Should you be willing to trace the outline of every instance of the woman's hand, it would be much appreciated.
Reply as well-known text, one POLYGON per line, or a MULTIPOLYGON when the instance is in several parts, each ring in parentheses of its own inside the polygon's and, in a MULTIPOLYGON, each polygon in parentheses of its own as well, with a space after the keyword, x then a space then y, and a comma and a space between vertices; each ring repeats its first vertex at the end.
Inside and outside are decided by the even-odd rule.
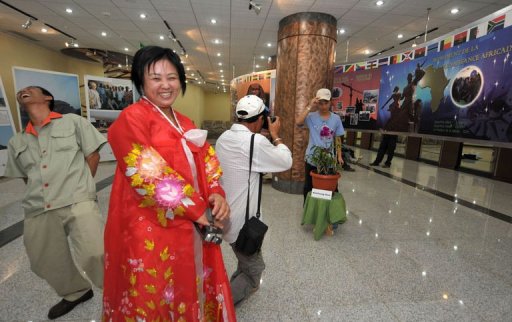
POLYGON ((212 215, 215 221, 218 222, 228 219, 230 214, 230 210, 229 205, 226 200, 226 199, 221 196, 220 194, 214 193, 209 196, 209 202, 212 208, 212 215))

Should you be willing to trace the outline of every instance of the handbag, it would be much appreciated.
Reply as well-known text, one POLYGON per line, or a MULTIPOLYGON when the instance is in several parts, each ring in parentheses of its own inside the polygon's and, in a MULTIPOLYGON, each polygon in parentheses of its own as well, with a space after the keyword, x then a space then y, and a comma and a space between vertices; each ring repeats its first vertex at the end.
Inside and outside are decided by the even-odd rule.
POLYGON ((250 146, 249 169, 248 189, 245 219, 245 223, 240 231, 234 246, 237 251, 247 256, 251 256, 260 251, 264 237, 269 227, 259 219, 260 215, 261 196, 262 184, 262 176, 260 172, 259 177, 259 181, 258 202, 256 216, 249 219, 250 182, 250 178, 252 165, 252 160, 254 144, 254 138, 255 134, 252 134, 250 146))

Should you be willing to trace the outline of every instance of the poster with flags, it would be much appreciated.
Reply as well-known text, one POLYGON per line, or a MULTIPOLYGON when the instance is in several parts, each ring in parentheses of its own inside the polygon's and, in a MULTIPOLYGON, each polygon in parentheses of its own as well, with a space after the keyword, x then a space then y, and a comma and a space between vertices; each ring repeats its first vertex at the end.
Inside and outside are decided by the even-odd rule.
POLYGON ((396 54, 398 55, 394 55, 390 57, 390 58, 389 64, 391 65, 392 64, 396 64, 400 63, 402 58, 401 54, 396 54))
POLYGON ((415 49, 414 54, 414 59, 420 58, 425 56, 426 54, 426 47, 422 47, 422 48, 415 49))
POLYGON ((381 66, 385 66, 389 65, 389 62, 390 58, 388 57, 384 57, 386 58, 382 58, 378 60, 378 64, 379 68, 381 66))
POLYGON ((442 40, 440 43, 439 49, 440 51, 448 49, 452 47, 452 41, 453 37, 451 34, 450 36, 442 40))
POLYGON ((427 47, 427 55, 432 55, 430 54, 437 53, 439 50, 439 44, 440 43, 436 42, 431 44, 427 47))
POLYGON ((409 61, 414 59, 414 50, 410 50, 412 51, 407 51, 401 54, 401 62, 404 62, 409 61))

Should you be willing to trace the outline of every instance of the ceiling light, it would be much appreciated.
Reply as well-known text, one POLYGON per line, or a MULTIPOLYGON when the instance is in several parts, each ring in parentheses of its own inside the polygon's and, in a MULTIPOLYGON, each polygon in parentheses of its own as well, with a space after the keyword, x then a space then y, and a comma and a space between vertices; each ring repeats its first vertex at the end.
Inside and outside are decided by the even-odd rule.
POLYGON ((189 71, 190 69, 190 67, 187 67, 186 70, 189 71))
POLYGON ((224 70, 220 69, 220 72, 223 73, 223 71, 224 70))
POLYGON ((221 53, 217 53, 217 57, 220 57, 221 55, 221 53))
POLYGON ((343 28, 340 28, 339 31, 340 34, 343 34, 347 31, 343 28))
POLYGON ((70 14, 74 11, 70 8, 66 8, 66 12, 69 14, 70 14))
POLYGON ((73 43, 73 47, 78 48, 79 46, 79 44, 77 43, 73 43))
POLYGON ((451 14, 456 14, 460 11, 459 10, 458 8, 455 8, 451 9, 450 13, 451 11, 451 14))
POLYGON ((377 7, 378 6, 382 6, 384 3, 385 2, 380 0, 376 2, 377 7))
POLYGON ((103 31, 102 33, 101 31, 101 36, 106 37, 107 35, 107 33, 103 31))
POLYGON ((141 13, 140 16, 141 19, 144 19, 148 16, 144 13, 141 13))
POLYGON ((125 47, 124 50, 125 51, 129 51, 129 48, 125 47))
POLYGON ((267 43, 267 47, 272 47, 272 44, 271 43, 267 43))
POLYGON ((218 66, 222 66, 222 62, 220 62, 219 61, 218 66))
POLYGON ((259 14, 261 10, 261 6, 260 4, 256 4, 254 1, 250 0, 249 3, 249 10, 254 10, 257 15, 259 15, 259 14))
POLYGON ((398 34, 397 37, 398 39, 402 39, 403 38, 403 34, 398 34))
POLYGON ((214 43, 216 44, 220 44, 222 42, 218 39, 214 39, 214 43))
POLYGON ((216 19, 212 18, 211 20, 211 24, 216 24, 217 23, 216 19))
POLYGON ((21 25, 23 29, 29 29, 32 24, 32 19, 30 16, 27 21, 23 24, 21 25))
POLYGON ((417 45, 415 42, 412 44, 412 48, 415 48, 417 45))
POLYGON ((364 52, 364 54, 368 55, 369 53, 370 55, 370 50, 366 49, 364 52))
POLYGON ((261 66, 258 64, 256 64, 255 67, 258 68, 261 66))
POLYGON ((40 30, 44 33, 47 33, 49 31, 45 28, 43 28, 40 30))
POLYGON ((260 59, 265 59, 265 57, 266 56, 262 55, 261 54, 260 59))
POLYGON ((165 37, 162 35, 160 35, 159 38, 160 40, 164 40, 165 37))

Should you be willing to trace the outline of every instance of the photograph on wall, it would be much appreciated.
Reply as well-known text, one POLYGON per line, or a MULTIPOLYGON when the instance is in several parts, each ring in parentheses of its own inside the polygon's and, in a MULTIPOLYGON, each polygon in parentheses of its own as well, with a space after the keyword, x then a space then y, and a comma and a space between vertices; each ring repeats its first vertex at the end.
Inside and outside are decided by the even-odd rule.
POLYGON ((275 86, 275 70, 268 70, 266 71, 258 72, 240 76, 232 80, 231 85, 232 110, 234 115, 235 106, 239 99, 246 95, 255 95, 261 98, 271 114, 274 114, 275 86))
POLYGON ((118 117, 122 110, 134 102, 134 92, 132 82, 126 79, 108 78, 88 75, 84 75, 84 83, 87 87, 85 91, 87 116, 88 120, 101 132, 106 132, 108 128, 118 117))
POLYGON ((446 50, 409 62, 383 67, 382 74, 381 93, 382 97, 391 97, 391 103, 379 105, 378 125, 385 129, 397 131, 415 131, 425 134, 459 137, 505 142, 512 142, 512 80, 509 76, 512 72, 511 48, 512 28, 508 27, 446 50))
POLYGON ((376 106, 379 101, 379 89, 381 74, 379 69, 360 70, 353 72, 343 73, 343 66, 337 66, 335 70, 332 94, 332 98, 333 112, 342 117, 344 127, 358 129, 376 129, 377 113, 374 107, 369 109, 369 106, 376 106), (359 121, 359 113, 363 111, 369 111, 369 120, 362 122, 353 121, 352 113, 356 113, 359 121))
MULTIPOLYGON (((13 71, 15 93, 28 86, 39 86, 45 88, 53 95, 55 102, 54 112, 62 114, 73 113, 79 115, 81 114, 81 105, 80 100, 78 76, 74 74, 69 74, 44 70, 26 68, 14 66, 13 71)), ((21 128, 24 128, 28 122, 28 114, 17 104, 17 109, 21 128)))
POLYGON ((5 91, 2 80, 0 77, 0 176, 3 176, 7 159, 7 149, 8 143, 11 138, 15 133, 15 127, 14 123, 8 103, 6 96, 5 91))

